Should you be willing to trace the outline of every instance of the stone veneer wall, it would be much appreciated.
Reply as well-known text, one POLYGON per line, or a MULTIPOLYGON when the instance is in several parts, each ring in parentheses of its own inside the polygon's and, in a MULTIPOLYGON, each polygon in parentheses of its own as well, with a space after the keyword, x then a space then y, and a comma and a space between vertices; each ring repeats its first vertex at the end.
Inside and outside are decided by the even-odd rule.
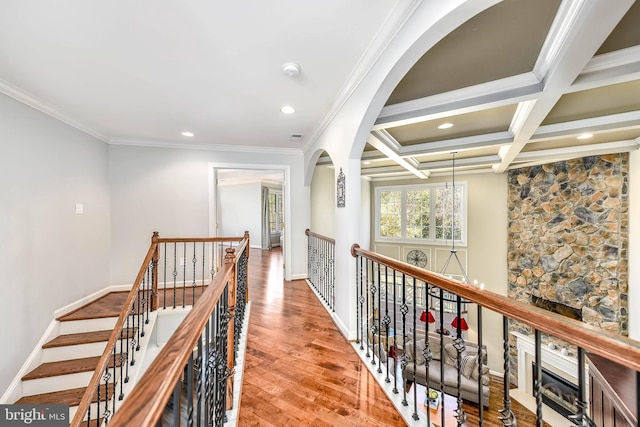
MULTIPOLYGON (((628 153, 588 157, 509 171, 509 219, 508 242, 509 297, 529 303, 531 294, 582 310, 583 321, 612 332, 628 335, 628 270, 627 266, 628 230, 628 153)), ((512 325, 519 332, 532 333, 523 325, 512 325)))

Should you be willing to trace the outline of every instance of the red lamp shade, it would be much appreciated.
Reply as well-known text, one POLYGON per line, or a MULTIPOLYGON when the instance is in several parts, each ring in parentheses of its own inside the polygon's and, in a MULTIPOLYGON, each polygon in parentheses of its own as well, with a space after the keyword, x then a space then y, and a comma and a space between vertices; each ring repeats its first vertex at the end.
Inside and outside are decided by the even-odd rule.
POLYGON ((458 329, 464 330, 465 331, 469 329, 468 325, 465 319, 460 317, 455 317, 451 324, 453 328, 458 329))
POLYGON ((431 312, 423 311, 420 317, 420 321, 424 322, 427 321, 430 323, 434 323, 435 321, 435 319, 431 312))

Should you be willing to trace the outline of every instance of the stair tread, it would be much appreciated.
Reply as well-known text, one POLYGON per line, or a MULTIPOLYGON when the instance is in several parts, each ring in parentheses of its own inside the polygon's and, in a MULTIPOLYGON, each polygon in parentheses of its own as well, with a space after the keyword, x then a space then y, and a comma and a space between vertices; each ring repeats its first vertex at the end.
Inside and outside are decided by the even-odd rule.
MULTIPOLYGON (((43 348, 52 348, 83 344, 93 343, 105 341, 108 341, 113 330, 103 330, 101 331, 95 331, 80 333, 61 335, 55 338, 43 345, 43 348)), ((128 338, 130 338, 136 330, 135 328, 126 328, 128 338)))
MULTIPOLYGON (((15 403, 18 404, 63 404, 71 406, 78 406, 85 392, 86 387, 81 387, 72 389, 62 390, 54 392, 45 393, 34 395, 24 396, 15 403)), ((114 385, 112 382, 108 387, 109 392, 108 396, 109 400, 113 396, 114 385)), ((103 398, 106 387, 103 383, 100 387, 101 389, 101 398, 103 398)), ((97 402, 97 393, 94 393, 92 403, 97 402)))
POLYGON ((99 318, 118 317, 129 293, 128 291, 123 291, 121 292, 111 292, 77 309, 58 318, 59 321, 66 321, 83 320, 99 318))
MULTIPOLYGON (((74 359, 52 362, 43 363, 27 374, 22 379, 23 381, 50 377, 77 373, 94 371, 99 361, 101 356, 96 356, 84 358, 74 359)), ((120 357, 116 357, 116 365, 120 367, 120 357)), ((111 368, 113 365, 113 360, 110 360, 109 365, 111 368)))

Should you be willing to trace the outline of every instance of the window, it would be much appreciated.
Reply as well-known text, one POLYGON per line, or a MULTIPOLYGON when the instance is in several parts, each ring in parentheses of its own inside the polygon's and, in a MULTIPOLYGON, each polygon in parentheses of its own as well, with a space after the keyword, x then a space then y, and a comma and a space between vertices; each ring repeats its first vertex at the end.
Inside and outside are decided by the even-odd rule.
POLYGON ((282 231, 283 219, 283 201, 281 193, 276 193, 269 191, 269 211, 270 233, 278 233, 282 231))
POLYGON ((453 192, 451 183, 434 184, 414 186, 380 187, 376 189, 376 239, 435 244, 450 244, 453 237, 457 244, 466 244, 466 228, 467 182, 457 182, 453 192))

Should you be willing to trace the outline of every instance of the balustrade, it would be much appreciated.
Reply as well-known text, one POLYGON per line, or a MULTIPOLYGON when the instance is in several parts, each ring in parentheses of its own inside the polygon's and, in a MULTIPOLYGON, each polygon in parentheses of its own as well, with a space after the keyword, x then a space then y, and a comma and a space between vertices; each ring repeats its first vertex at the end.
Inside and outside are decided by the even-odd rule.
MULTIPOLYGON (((357 345, 364 359, 370 359, 371 370, 383 374, 382 365, 387 365, 383 383, 394 382, 392 393, 399 394, 401 404, 408 407, 414 419, 427 418, 427 426, 431 421, 431 411, 418 410, 425 396, 418 396, 415 385, 411 397, 409 384, 420 382, 427 390, 432 389, 453 398, 440 400, 439 420, 432 420, 441 425, 452 425, 444 418, 449 414, 459 426, 468 421, 463 402, 476 402, 478 425, 482 426, 486 415, 493 411, 504 426, 516 426, 518 421, 512 409, 512 369, 511 342, 516 324, 532 330, 533 352, 533 407, 537 426, 543 426, 543 397, 551 392, 542 382, 544 365, 549 365, 542 344, 543 337, 554 337, 567 343, 573 349, 569 357, 575 359, 576 394, 571 403, 572 410, 565 416, 577 425, 594 425, 588 412, 590 395, 586 386, 585 359, 591 354, 630 368, 637 373, 640 369, 640 344, 625 337, 611 334, 583 322, 556 314, 465 283, 354 246, 351 251, 356 263, 356 299, 357 345), (502 318, 502 331, 489 331, 491 340, 502 337, 501 354, 491 354, 491 358, 501 358, 502 372, 489 371, 487 364, 488 354, 484 335, 485 311, 502 318), (462 318, 476 312, 477 318, 469 319, 478 342, 473 343, 465 338, 462 326, 455 329, 451 336, 446 336, 444 325, 444 307, 453 307, 453 325, 463 325, 462 318), (501 408, 489 408, 490 381, 502 382, 504 396, 501 408), (430 317, 426 315, 431 307, 438 307, 439 316, 430 317), (402 375, 405 385, 399 392, 395 377, 402 375), (433 325, 438 317, 440 324, 439 330, 433 325), (475 309, 465 310, 466 305, 475 309), (416 321, 422 317, 424 323, 416 321)), ((634 406, 640 404, 640 400, 634 396, 634 406)), ((640 385, 636 380, 636 391, 640 385)))
POLYGON ((181 418, 187 421, 187 425, 222 425, 225 420, 225 413, 232 405, 233 370, 248 297, 248 276, 249 238, 248 233, 239 238, 189 238, 173 239, 161 238, 154 232, 152 242, 102 356, 70 426, 94 426, 97 420, 112 425, 154 425, 164 418, 164 424, 181 425, 181 418), (149 320, 153 311, 192 306, 184 320, 135 386, 129 383, 141 341, 148 333, 149 320))
POLYGON ((312 286, 325 304, 333 311, 335 306, 335 268, 334 264, 335 250, 335 240, 310 231, 308 228, 305 233, 308 237, 308 281, 312 286))

